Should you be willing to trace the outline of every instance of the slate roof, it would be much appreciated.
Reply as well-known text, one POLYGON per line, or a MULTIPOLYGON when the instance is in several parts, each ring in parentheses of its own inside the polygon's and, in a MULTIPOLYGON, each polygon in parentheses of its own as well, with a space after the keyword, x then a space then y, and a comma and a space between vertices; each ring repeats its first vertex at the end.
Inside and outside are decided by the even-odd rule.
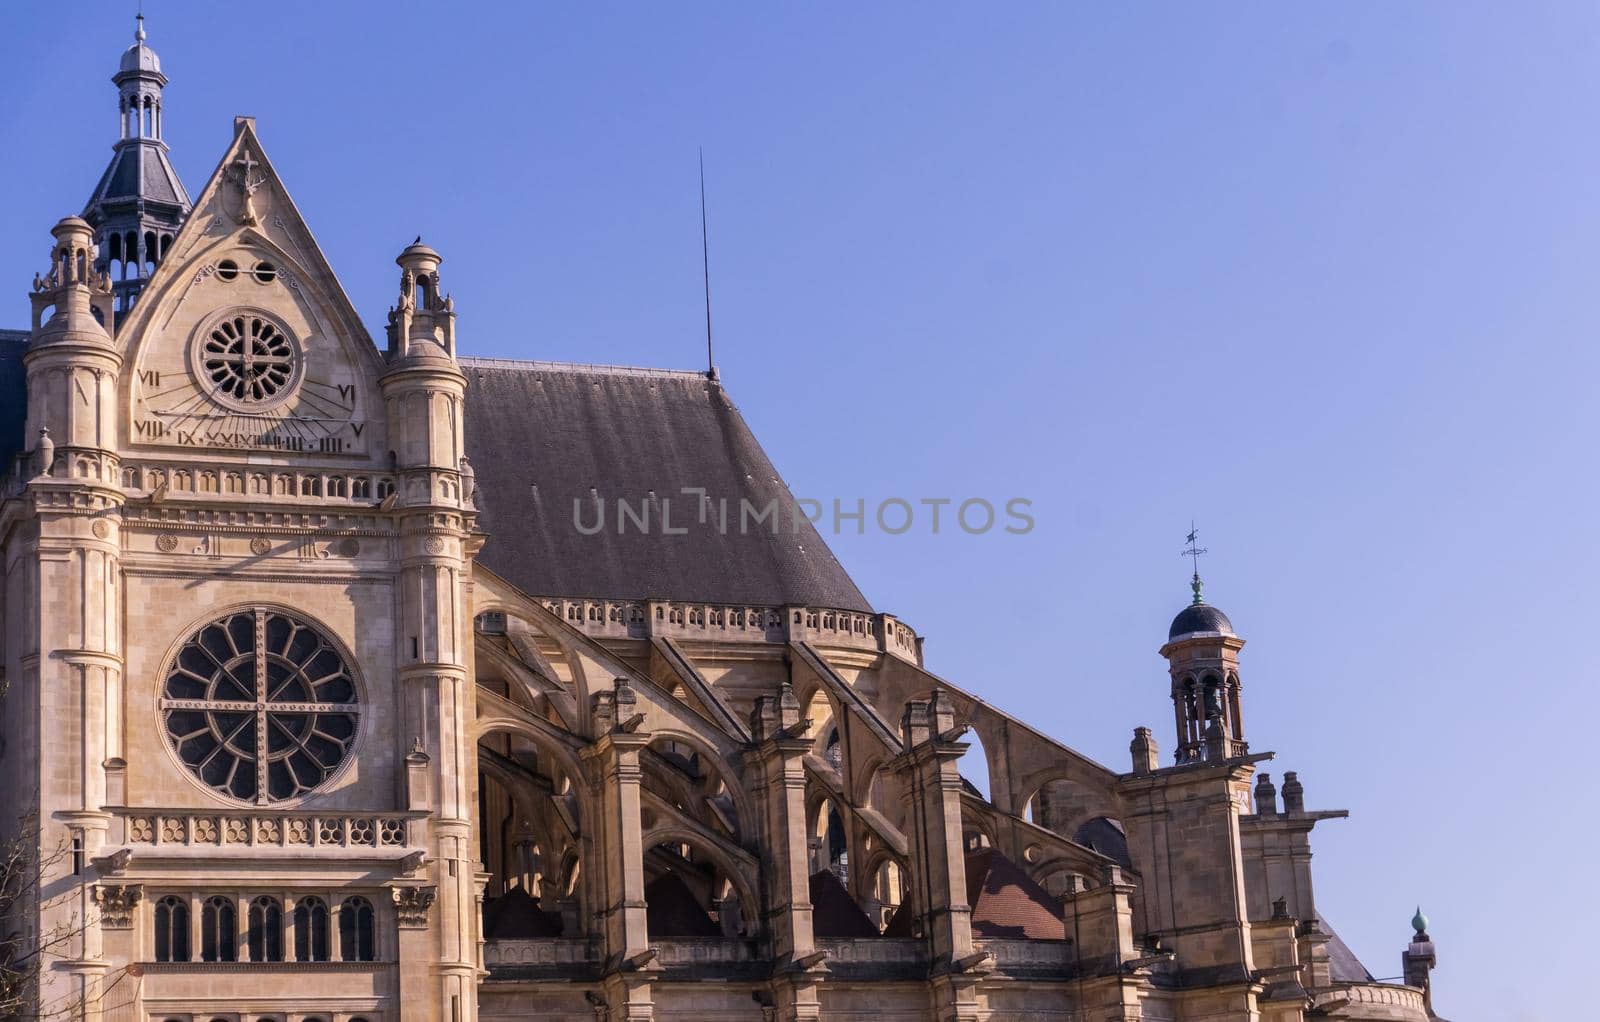
POLYGON ((486 939, 515 939, 519 940, 555 938, 561 936, 563 925, 559 914, 544 911, 526 890, 519 886, 510 888, 503 896, 486 900, 483 909, 484 932, 486 939))
POLYGON ((685 882, 674 872, 666 872, 645 887, 647 931, 651 937, 722 937, 722 930, 703 908, 685 882))
POLYGON ((1234 636, 1233 626, 1225 614, 1219 609, 1207 604, 1192 604, 1181 611, 1174 619, 1169 629, 1169 639, 1175 639, 1185 634, 1215 632, 1234 636))
POLYGON ((29 335, 28 331, 12 330, 0 330, 0 478, 11 474, 13 458, 27 447, 24 431, 26 417, 26 375, 22 361, 29 335))
POLYGON ((1330 978, 1337 983, 1366 983, 1375 982, 1374 978, 1353 952, 1322 916, 1318 912, 1317 917, 1320 928, 1330 938, 1326 946, 1329 957, 1330 978))
POLYGON ((1073 836, 1074 841, 1114 860, 1124 867, 1132 869, 1132 861, 1123 827, 1119 821, 1106 817, 1096 817, 1082 824, 1073 836))
MULTIPOLYGON (((490 534, 478 560, 522 590, 536 596, 666 600, 767 606, 804 605, 870 612, 873 608, 808 520, 794 512, 790 491, 722 387, 701 374, 462 358, 469 385, 466 403, 466 448, 476 474, 480 524, 490 534), (628 519, 624 534, 618 534, 617 499, 625 499, 637 514, 652 490, 658 496, 646 533, 628 519), (701 525, 694 497, 679 492, 685 487, 702 487, 713 501, 727 500, 727 529, 720 528, 715 509, 701 525), (596 522, 591 487, 605 500, 606 529, 583 536, 574 519, 574 500, 586 502, 581 524, 588 528, 596 522), (776 500, 780 508, 777 531, 750 518, 741 532, 738 512, 742 501, 758 512, 776 500), (660 527, 660 501, 668 502, 672 529, 687 528, 685 535, 664 535, 660 527)), ((0 331, 0 476, 9 472, 13 456, 24 449, 26 331, 0 331)))
POLYGON ((167 204, 186 212, 191 206, 190 199, 168 158, 163 144, 153 139, 129 139, 117 144, 112 158, 85 207, 84 215, 93 222, 100 209, 109 204, 131 204, 140 200, 167 204))
POLYGON ((490 536, 478 559, 485 566, 532 596, 643 599, 774 606, 807 605, 870 612, 871 606, 808 520, 794 511, 793 496, 720 384, 699 373, 462 358, 469 383, 465 408, 466 449, 476 474, 480 523, 490 536), (756 513, 777 501, 777 528, 748 519, 741 530, 741 500, 756 513), (648 532, 627 518, 619 535, 619 498, 638 516, 653 492, 648 532), (702 487, 713 504, 702 524, 698 498, 680 491, 702 487), (666 503, 671 528, 688 530, 684 535, 663 534, 660 505, 666 503), (605 528, 591 536, 581 533, 600 521, 595 498, 602 500, 605 528), (719 503, 727 502, 726 527, 721 527, 719 503))

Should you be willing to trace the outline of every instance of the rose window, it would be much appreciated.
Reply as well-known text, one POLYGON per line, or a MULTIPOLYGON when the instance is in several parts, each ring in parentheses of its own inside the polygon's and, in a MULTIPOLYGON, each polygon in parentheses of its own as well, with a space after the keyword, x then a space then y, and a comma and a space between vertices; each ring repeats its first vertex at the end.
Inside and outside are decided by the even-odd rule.
POLYGON ((241 312, 219 321, 205 337, 198 353, 198 361, 202 372, 214 387, 214 392, 243 405, 261 405, 270 402, 288 389, 295 373, 297 358, 294 343, 284 329, 258 313, 241 312))
POLYGON ((260 803, 292 799, 312 791, 336 773, 353 746, 360 711, 354 681, 342 656, 316 628, 284 612, 258 608, 235 613, 204 626, 182 647, 169 668, 160 705, 165 729, 181 761, 203 782, 228 797, 260 803))

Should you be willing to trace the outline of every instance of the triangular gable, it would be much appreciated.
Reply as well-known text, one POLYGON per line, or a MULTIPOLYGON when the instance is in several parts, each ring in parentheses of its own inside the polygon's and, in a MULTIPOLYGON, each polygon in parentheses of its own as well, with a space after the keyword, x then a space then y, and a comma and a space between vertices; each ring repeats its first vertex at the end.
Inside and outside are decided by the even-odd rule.
POLYGON ((253 416, 250 409, 217 407, 206 392, 216 386, 195 368, 197 339, 232 309, 259 309, 276 318, 303 351, 303 386, 296 384, 294 406, 276 411, 277 417, 311 427, 295 430, 299 451, 379 456, 383 411, 374 383, 385 362, 255 134, 253 119, 239 118, 231 142, 168 251, 116 336, 126 346, 124 384, 129 415, 126 441, 132 445, 170 443, 179 428, 208 447, 230 447, 230 438, 244 437, 269 425, 267 416, 253 416))

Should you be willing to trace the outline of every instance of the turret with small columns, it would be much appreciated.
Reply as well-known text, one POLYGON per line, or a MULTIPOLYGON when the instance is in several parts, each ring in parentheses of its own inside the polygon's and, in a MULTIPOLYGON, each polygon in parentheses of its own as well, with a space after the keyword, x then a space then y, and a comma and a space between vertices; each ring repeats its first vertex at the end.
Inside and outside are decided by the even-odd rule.
POLYGON ((134 44, 125 51, 112 81, 118 86, 119 134, 112 158, 82 214, 94 230, 100 247, 94 266, 112 279, 118 312, 129 311, 193 206, 167 155, 167 147, 163 139, 163 90, 168 80, 162 72, 160 59, 147 44, 143 16, 138 17, 134 44))
MULTIPOLYGON (((8 777, 53 810, 40 816, 30 837, 37 839, 33 890, 60 892, 40 901, 29 923, 35 933, 76 934, 63 961, 28 980, 23 996, 29 1004, 100 1004, 105 966, 101 928, 81 925, 95 915, 94 886, 76 881, 82 861, 100 854, 112 819, 105 807, 123 801, 124 755, 119 717, 125 664, 122 645, 124 615, 120 540, 123 493, 118 484, 116 391, 122 357, 111 337, 114 315, 111 283, 94 268, 93 230, 83 219, 68 216, 54 227, 50 269, 33 280, 33 328, 23 360, 27 377, 27 431, 36 442, 22 474, 23 498, 13 507, 15 539, 6 552, 16 578, 27 578, 38 598, 26 607, 7 606, 8 641, 37 653, 11 675, 8 777), (72 735, 75 769, 53 769, 47 747, 72 735), (74 849, 74 859, 63 861, 62 848, 74 849)), ((100 1020, 99 1008, 79 1012, 87 1022, 100 1020)))
POLYGON ((438 891, 438 917, 444 933, 457 935, 441 960, 420 931, 401 934, 401 1022, 430 1018, 427 998, 440 980, 457 1022, 474 1022, 476 1014, 478 902, 485 877, 477 874, 478 852, 471 825, 477 775, 475 757, 458 755, 476 713, 471 681, 472 561, 479 543, 464 463, 463 409, 467 380, 456 360, 453 303, 439 292, 439 254, 417 240, 396 259, 402 270, 399 299, 389 314, 388 369, 379 377, 398 488, 392 509, 398 520, 401 555, 401 628, 397 637, 406 733, 416 748, 423 783, 403 794, 409 805, 425 805, 432 811, 429 855, 438 891))
MULTIPOLYGON (((91 226, 79 217, 67 217, 54 226, 50 268, 45 275, 36 275, 31 296, 33 327, 25 360, 28 378, 27 435, 47 442, 55 461, 67 464, 61 475, 86 481, 100 481, 111 487, 115 474, 116 380, 123 360, 109 333, 114 323, 112 283, 94 268, 95 251, 91 226)), ((37 475, 54 475, 53 465, 38 465, 37 475)))
POLYGON ((1239 680, 1238 653, 1246 642, 1235 635, 1232 624, 1222 611, 1205 603, 1201 595, 1201 583, 1197 572, 1192 584, 1193 600, 1172 622, 1167 643, 1159 651, 1169 662, 1177 741, 1176 760, 1179 764, 1240 756, 1248 752, 1242 718, 1241 684, 1239 680))
POLYGON ((439 272, 442 257, 419 237, 395 260, 402 269, 399 301, 390 311, 387 333, 390 359, 413 355, 420 357, 431 353, 429 346, 435 346, 446 356, 455 357, 454 299, 441 290, 439 272))

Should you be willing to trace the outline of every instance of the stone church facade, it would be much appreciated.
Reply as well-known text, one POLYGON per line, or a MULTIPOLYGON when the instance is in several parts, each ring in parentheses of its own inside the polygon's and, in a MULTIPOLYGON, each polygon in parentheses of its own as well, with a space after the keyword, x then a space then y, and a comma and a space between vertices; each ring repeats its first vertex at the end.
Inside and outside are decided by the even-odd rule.
POLYGON ((471 358, 462 353, 439 254, 419 240, 399 253, 398 293, 382 339, 369 337, 247 118, 240 118, 212 176, 191 202, 162 142, 164 75, 141 25, 115 76, 123 134, 86 210, 54 225, 50 264, 32 283, 32 329, 0 334, 4 821, 34 850, 40 878, 10 924, 39 949, 31 996, 40 1014, 99 1022, 433 1022, 835 1019, 1176 1020, 1430 1019, 1433 948, 1420 912, 1397 979, 1376 980, 1335 935, 1314 898, 1310 835, 1332 812, 1312 810, 1294 772, 1275 785, 1245 732, 1244 641, 1196 591, 1162 644, 1175 711, 1173 731, 1135 730, 1128 763, 1102 766, 926 668, 913 626, 872 607, 804 517, 715 375, 471 358), (981 736, 991 791, 985 796, 959 772, 968 731, 981 736))

